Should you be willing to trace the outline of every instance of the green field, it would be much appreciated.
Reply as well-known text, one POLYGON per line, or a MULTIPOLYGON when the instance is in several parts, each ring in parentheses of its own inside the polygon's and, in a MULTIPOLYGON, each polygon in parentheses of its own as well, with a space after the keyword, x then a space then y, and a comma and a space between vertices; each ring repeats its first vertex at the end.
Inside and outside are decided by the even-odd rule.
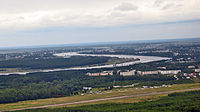
POLYGON ((29 110, 15 111, 18 112, 199 112, 200 110, 200 106, 199 108, 200 102, 200 91, 191 91, 189 92, 173 93, 166 96, 161 97, 161 98, 154 101, 146 101, 135 103, 107 103, 90 105, 84 106, 70 107, 50 108, 39 109, 29 110))

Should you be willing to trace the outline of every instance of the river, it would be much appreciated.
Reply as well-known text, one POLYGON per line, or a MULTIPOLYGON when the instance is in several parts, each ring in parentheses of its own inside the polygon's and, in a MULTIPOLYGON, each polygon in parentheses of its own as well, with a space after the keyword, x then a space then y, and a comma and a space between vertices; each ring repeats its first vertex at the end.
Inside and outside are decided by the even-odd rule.
POLYGON ((127 66, 139 63, 146 63, 155 61, 168 60, 172 58, 161 57, 153 56, 146 56, 130 55, 117 55, 101 54, 80 54, 76 52, 69 52, 67 53, 63 53, 53 54, 56 56, 61 57, 68 58, 72 56, 104 56, 109 57, 126 58, 132 58, 136 59, 137 58, 141 60, 131 62, 127 62, 113 65, 113 64, 106 65, 102 65, 96 66, 98 65, 92 66, 78 67, 66 68, 50 69, 29 71, 23 72, 18 72, 4 73, 0 73, 0 75, 7 75, 14 74, 25 75, 29 73, 44 72, 52 72, 56 71, 73 70, 84 70, 88 69, 103 68, 109 68, 118 67, 127 66))

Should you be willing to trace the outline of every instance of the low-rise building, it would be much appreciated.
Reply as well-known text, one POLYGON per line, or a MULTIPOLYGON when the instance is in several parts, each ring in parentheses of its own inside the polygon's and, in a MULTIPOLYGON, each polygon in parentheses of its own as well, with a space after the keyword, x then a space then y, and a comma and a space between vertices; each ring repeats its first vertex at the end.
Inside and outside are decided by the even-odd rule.
POLYGON ((199 69, 195 69, 195 72, 200 72, 200 67, 199 69))
POLYGON ((100 76, 113 75, 113 71, 102 71, 104 72, 96 73, 88 73, 85 75, 94 76, 100 76))
POLYGON ((136 70, 130 70, 132 71, 120 72, 120 75, 125 76, 131 76, 135 75, 136 70))
POLYGON ((166 69, 166 67, 157 67, 157 69, 167 70, 166 69))
POLYGON ((100 76, 100 73, 87 73, 87 75, 92 76, 100 76))
POLYGON ((195 68, 195 66, 188 66, 189 69, 191 69, 195 68))
POLYGON ((138 74, 145 75, 158 74, 159 74, 159 73, 164 75, 173 74, 178 74, 178 73, 182 71, 180 70, 157 70, 155 71, 137 71, 138 74))
POLYGON ((147 75, 154 74, 158 74, 158 71, 141 71, 141 75, 147 75))
POLYGON ((164 75, 171 74, 177 74, 181 72, 181 70, 166 70, 164 71, 160 71, 158 72, 164 75))

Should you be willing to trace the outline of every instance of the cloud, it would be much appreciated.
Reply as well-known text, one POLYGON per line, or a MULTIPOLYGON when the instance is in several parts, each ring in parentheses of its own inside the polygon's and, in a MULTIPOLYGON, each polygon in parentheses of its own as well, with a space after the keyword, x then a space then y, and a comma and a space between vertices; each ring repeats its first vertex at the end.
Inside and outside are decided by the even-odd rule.
POLYGON ((102 0, 98 1, 90 0, 58 0, 60 1, 54 0, 22 0, 18 1, 8 0, 0 0, 0 30, 6 29, 9 30, 18 30, 43 28, 54 27, 103 27, 118 26, 140 24, 149 24, 169 22, 196 19, 200 19, 200 15, 199 11, 200 9, 199 5, 200 1, 198 0, 108 0, 102 0))
POLYGON ((162 9, 165 10, 170 8, 174 6, 174 4, 172 3, 168 4, 165 5, 165 7, 164 5, 162 9))
POLYGON ((160 7, 161 4, 165 2, 165 0, 155 0, 154 5, 156 7, 160 7))
POLYGON ((115 8, 115 10, 126 11, 134 11, 138 9, 138 7, 130 3, 121 3, 120 5, 115 8))
POLYGON ((69 28, 60 28, 46 29, 42 29, 35 31, 9 32, 9 33, 2 35, 0 32, 0 47, 11 46, 20 46, 41 45, 57 44, 78 43, 98 42, 113 41, 120 41, 141 40, 159 39, 174 38, 180 38, 199 37, 200 35, 200 31, 199 33, 200 25, 200 21, 195 21, 191 22, 187 21, 188 22, 180 22, 175 24, 171 23, 167 24, 156 24, 152 25, 134 26, 119 27, 105 28, 69 28))
POLYGON ((142 39, 159 39, 163 38, 186 37, 196 37, 200 36, 199 28, 200 30, 200 6, 199 8, 200 0, 0 0, 0 47, 5 46, 11 46, 51 44, 86 42, 105 41, 111 40, 112 41, 118 41, 142 39), (189 20, 199 20, 195 22, 189 20), (185 23, 180 21, 188 21, 185 23))

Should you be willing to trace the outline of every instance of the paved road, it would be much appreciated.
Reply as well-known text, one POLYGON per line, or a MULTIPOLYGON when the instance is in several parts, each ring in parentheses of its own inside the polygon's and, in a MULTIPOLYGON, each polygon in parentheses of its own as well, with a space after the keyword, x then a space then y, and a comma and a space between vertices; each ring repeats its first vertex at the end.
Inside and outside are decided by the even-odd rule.
POLYGON ((122 96, 107 98, 97 99, 82 101, 67 103, 60 104, 48 105, 33 107, 24 108, 18 109, 8 110, 11 111, 21 110, 32 109, 45 108, 49 107, 62 106, 69 105, 78 104, 87 103, 101 101, 111 100, 118 99, 127 98, 134 97, 145 96, 152 95, 163 94, 167 94, 177 92, 191 91, 194 90, 200 90, 200 88, 196 88, 192 89, 187 89, 181 90, 177 90, 162 92, 156 92, 141 94, 132 95, 122 96))

